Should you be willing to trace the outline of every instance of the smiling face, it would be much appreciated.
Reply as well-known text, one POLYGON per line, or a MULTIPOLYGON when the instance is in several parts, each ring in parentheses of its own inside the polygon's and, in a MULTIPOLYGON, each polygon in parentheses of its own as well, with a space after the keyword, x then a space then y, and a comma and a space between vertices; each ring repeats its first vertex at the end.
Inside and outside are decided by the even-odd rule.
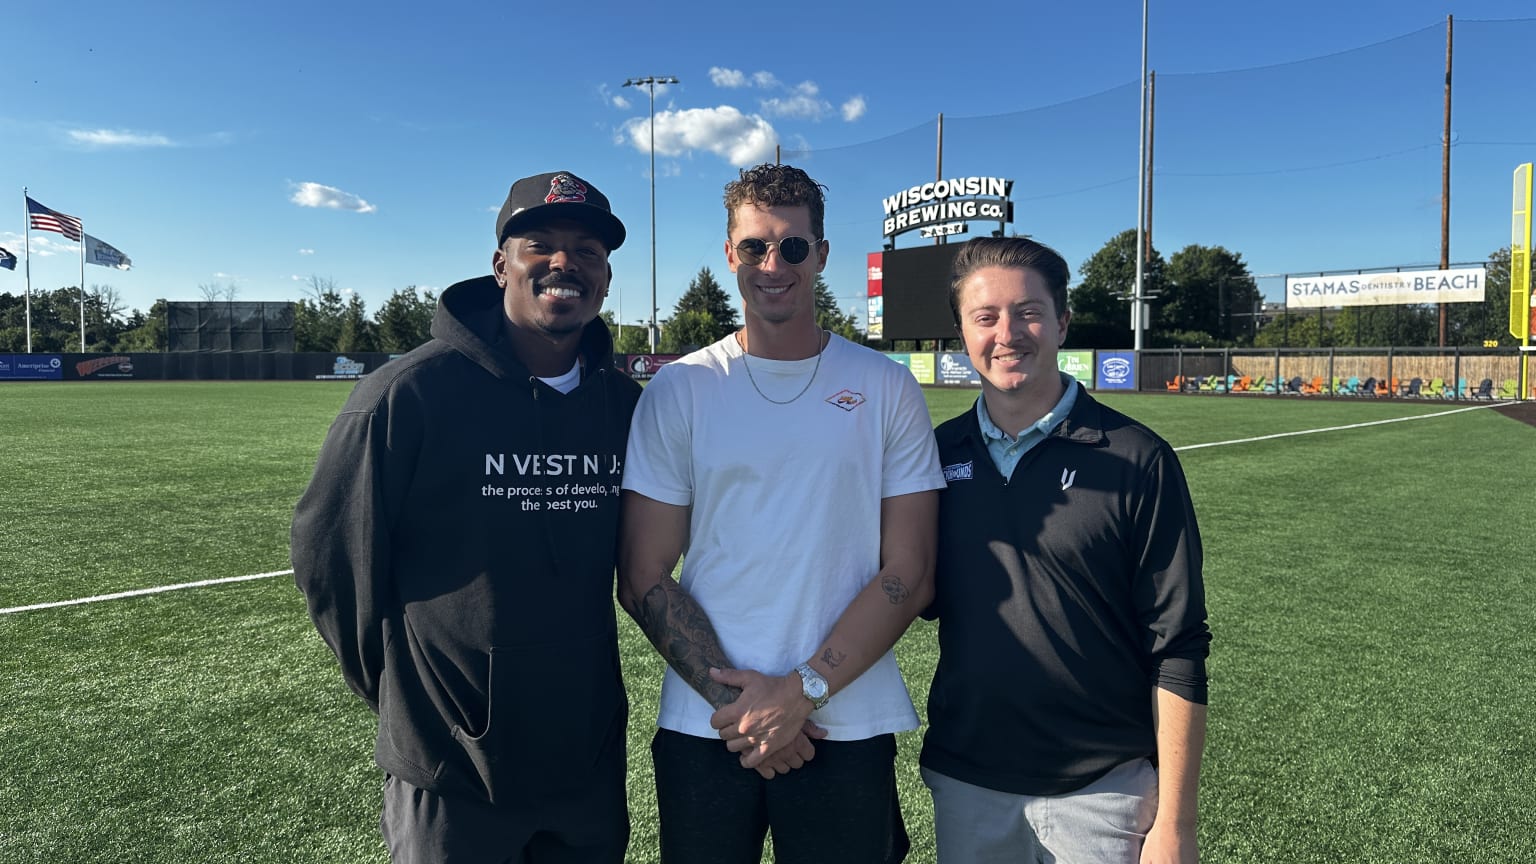
POLYGON ((503 305, 507 319, 514 328, 558 339, 579 333, 584 326, 598 315, 611 280, 607 249, 584 225, 573 221, 560 220, 524 230, 517 236, 509 236, 493 256, 493 273, 503 292, 503 305))
POLYGON ((814 281, 825 266, 829 246, 813 232, 810 208, 804 205, 776 206, 746 203, 738 206, 731 214, 729 235, 725 247, 729 268, 736 276, 749 325, 777 327, 810 331, 815 323, 814 281), (787 237, 800 237, 813 241, 809 255, 799 264, 786 264, 777 244, 787 237), (743 262, 735 246, 748 237, 765 241, 771 246, 763 260, 754 265, 743 262))
POLYGON ((1065 338, 1071 313, 1058 313, 1048 281, 1034 268, 987 266, 973 271, 960 285, 957 293, 959 328, 968 355, 983 381, 983 387, 1003 394, 1038 395, 1047 399, 1061 389, 1056 354, 1065 338))

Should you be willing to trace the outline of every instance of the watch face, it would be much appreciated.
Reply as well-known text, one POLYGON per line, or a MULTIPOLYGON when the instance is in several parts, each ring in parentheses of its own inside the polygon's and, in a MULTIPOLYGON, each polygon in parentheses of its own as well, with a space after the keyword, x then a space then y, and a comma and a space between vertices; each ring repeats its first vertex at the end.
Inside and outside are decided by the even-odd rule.
POLYGON ((813 677, 804 682, 804 688, 807 695, 814 699, 818 700, 825 696, 828 688, 827 682, 823 678, 819 677, 813 677))
POLYGON ((826 697, 829 686, 827 681, 811 667, 806 665, 796 668, 802 680, 802 690, 804 695, 813 702, 819 702, 826 697))

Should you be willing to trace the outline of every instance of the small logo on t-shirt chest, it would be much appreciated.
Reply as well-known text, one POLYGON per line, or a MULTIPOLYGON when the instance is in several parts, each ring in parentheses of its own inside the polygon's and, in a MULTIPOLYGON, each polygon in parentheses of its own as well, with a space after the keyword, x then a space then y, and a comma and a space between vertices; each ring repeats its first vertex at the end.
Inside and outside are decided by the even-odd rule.
POLYGON ((829 397, 825 401, 830 404, 849 412, 853 411, 867 401, 864 394, 845 389, 829 397))

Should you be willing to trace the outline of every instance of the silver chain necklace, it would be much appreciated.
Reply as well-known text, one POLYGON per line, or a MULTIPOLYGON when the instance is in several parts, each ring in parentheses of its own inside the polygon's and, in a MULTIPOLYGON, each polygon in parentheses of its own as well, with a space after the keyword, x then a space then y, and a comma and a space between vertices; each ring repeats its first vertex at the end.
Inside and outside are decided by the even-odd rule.
POLYGON ((760 397, 773 404, 780 405, 790 404, 796 401, 807 392, 814 381, 819 371, 819 367, 826 345, 819 344, 825 331, 818 331, 818 337, 819 349, 816 356, 816 362, 812 374, 802 389, 793 397, 787 400, 776 400, 766 395, 756 383, 751 371, 750 364, 747 359, 749 355, 743 345, 743 364, 746 370, 751 384, 760 397))

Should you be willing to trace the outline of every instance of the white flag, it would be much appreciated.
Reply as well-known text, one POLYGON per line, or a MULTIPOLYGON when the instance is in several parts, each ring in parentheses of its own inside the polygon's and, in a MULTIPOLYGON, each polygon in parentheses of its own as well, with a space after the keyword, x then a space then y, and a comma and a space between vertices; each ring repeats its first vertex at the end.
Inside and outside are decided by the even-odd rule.
POLYGON ((132 261, 124 253, 107 243, 91 236, 84 233, 85 256, 88 263, 124 270, 130 269, 132 261))

